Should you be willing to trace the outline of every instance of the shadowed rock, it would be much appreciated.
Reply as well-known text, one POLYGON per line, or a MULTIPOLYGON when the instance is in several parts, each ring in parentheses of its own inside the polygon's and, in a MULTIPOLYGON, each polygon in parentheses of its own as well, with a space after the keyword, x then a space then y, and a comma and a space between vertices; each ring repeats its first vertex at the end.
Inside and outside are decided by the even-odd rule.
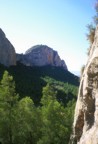
POLYGON ((16 57, 15 50, 13 46, 10 42, 6 37, 4 31, 3 33, 2 29, 0 29, 0 63, 6 65, 4 66, 16 65, 16 57))

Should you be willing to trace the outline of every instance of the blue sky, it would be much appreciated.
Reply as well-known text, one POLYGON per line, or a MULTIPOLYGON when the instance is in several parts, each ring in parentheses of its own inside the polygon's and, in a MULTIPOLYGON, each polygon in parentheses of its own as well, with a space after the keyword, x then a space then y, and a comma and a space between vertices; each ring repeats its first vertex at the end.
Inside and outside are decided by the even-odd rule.
POLYGON ((86 41, 86 36, 87 30, 86 25, 90 23, 95 13, 94 6, 95 0, 0 0, 0 26, 5 33, 7 37, 11 42, 15 48, 16 52, 19 53, 23 53, 29 48, 34 45, 39 44, 43 44, 47 45, 57 51, 62 59, 64 59, 68 67, 69 71, 80 71, 82 64, 86 64, 87 58, 87 49, 89 46, 87 39, 86 41))

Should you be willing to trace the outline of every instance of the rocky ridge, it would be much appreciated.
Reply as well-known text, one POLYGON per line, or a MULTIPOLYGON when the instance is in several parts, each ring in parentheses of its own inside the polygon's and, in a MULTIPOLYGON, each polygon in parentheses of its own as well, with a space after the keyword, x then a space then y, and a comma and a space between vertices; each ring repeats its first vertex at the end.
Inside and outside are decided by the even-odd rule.
POLYGON ((51 48, 45 45, 38 45, 34 46, 29 49, 24 53, 26 54, 17 54, 17 61, 21 62, 22 63, 27 66, 44 66, 49 65, 53 66, 62 67, 67 70, 67 67, 64 61, 65 60, 61 60, 57 52, 58 51, 55 51, 51 48))
POLYGON ((22 63, 27 66, 44 66, 48 65, 60 67, 65 68, 63 69, 67 70, 67 67, 64 61, 65 60, 61 60, 57 52, 58 51, 55 51, 51 48, 47 47, 49 46, 43 45, 37 45, 32 47, 25 52, 25 54, 17 54, 16 55, 15 50, 13 46, 10 42, 6 37, 5 33, 4 33, 1 28, 0 31, 0 63, 6 66, 16 65, 16 61, 18 61, 22 63))
POLYGON ((76 144, 98 144, 98 25, 96 29, 94 41, 91 48, 88 60, 83 73, 81 80, 79 89, 78 98, 76 105, 75 112, 73 128, 73 132, 72 141, 71 143, 76 144))
POLYGON ((5 34, 2 30, 1 28, 0 31, 0 63, 6 65, 4 66, 16 65, 16 55, 15 50, 13 46, 8 39, 7 39, 5 34))

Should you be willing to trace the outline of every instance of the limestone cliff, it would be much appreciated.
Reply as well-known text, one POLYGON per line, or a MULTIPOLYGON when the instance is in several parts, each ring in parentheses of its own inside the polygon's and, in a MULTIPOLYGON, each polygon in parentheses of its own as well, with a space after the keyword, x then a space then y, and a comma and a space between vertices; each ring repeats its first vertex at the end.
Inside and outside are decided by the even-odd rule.
POLYGON ((79 90, 78 98, 76 106, 74 119, 73 130, 73 138, 72 143, 75 144, 98 144, 98 25, 96 29, 94 41, 91 48, 89 57, 86 65, 84 71, 83 75, 81 79, 79 90))
POLYGON ((60 58, 57 52, 45 45, 38 45, 34 46, 26 51, 25 54, 17 54, 17 61, 19 61, 24 64, 28 66, 43 66, 47 65, 58 66, 62 67, 67 70, 67 67, 64 61, 60 59, 60 58))
POLYGON ((12 45, 6 37, 3 31, 2 30, 1 28, 0 30, 0 63, 6 65, 4 66, 16 65, 16 56, 14 47, 12 45))

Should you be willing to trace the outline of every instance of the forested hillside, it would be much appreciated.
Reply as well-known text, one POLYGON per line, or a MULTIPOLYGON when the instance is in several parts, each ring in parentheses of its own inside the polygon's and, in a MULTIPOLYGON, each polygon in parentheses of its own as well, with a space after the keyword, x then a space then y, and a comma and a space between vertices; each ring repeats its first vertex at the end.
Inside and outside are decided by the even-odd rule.
POLYGON ((78 77, 75 76, 69 72, 61 68, 53 67, 49 66, 41 67, 27 67, 21 64, 16 65, 18 66, 6 67, 0 64, 0 117, 1 115, 0 124, 0 143, 5 144, 61 144, 68 144, 72 130, 72 126, 73 118, 75 103, 77 98, 77 94, 79 81, 78 77))
POLYGON ((16 84, 16 92, 20 94, 20 97, 29 96, 33 99, 35 104, 39 104, 42 94, 42 88, 48 84, 46 83, 48 83, 54 87, 57 91, 57 99, 65 104, 70 100, 74 99, 72 98, 76 99, 77 92, 77 88, 79 84, 79 78, 68 71, 64 70, 63 68, 50 66, 38 67, 29 67, 19 63, 17 66, 12 66, 8 68, 2 65, 0 65, 0 72, 1 70, 0 77, 1 80, 4 70, 8 70, 9 72, 13 77, 16 84))

